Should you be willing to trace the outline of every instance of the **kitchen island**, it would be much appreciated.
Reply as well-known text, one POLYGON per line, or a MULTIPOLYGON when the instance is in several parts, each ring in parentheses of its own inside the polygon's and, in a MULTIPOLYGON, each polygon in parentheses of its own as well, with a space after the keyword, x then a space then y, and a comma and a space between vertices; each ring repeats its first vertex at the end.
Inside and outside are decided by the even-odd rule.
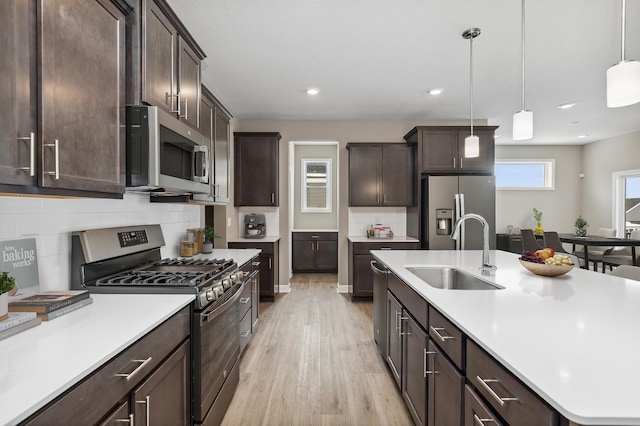
POLYGON ((640 331, 640 282, 628 280, 575 268, 566 275, 553 278, 537 276, 521 267, 516 254, 500 251, 491 251, 491 261, 499 268, 490 276, 480 276, 481 251, 371 251, 374 257, 389 268, 398 278, 464 333, 469 341, 474 342, 555 410, 570 421, 584 425, 640 425, 640 419, 637 386, 640 381, 640 371, 636 367, 640 345, 637 338, 640 331), (453 266, 504 288, 495 290, 445 290, 432 287, 409 271, 406 267, 429 266, 453 266))

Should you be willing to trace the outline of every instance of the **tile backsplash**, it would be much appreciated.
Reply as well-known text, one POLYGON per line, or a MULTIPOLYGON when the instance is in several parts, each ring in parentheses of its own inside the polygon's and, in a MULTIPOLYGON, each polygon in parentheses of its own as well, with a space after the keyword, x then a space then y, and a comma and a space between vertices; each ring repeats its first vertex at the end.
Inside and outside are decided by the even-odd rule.
POLYGON ((371 224, 380 224, 389 225, 395 236, 406 236, 406 207, 350 207, 348 211, 348 222, 349 226, 348 231, 348 236, 365 236, 367 228, 371 224))
POLYGON ((0 197, 0 240, 11 240, 25 238, 36 238, 37 248, 40 286, 41 290, 64 290, 69 289, 71 232, 78 230, 144 224, 161 224, 166 244, 161 250, 163 257, 178 257, 180 242, 187 228, 200 227, 204 217, 202 205, 150 203, 148 195, 126 193, 123 200, 103 199, 70 199, 19 197, 0 197))

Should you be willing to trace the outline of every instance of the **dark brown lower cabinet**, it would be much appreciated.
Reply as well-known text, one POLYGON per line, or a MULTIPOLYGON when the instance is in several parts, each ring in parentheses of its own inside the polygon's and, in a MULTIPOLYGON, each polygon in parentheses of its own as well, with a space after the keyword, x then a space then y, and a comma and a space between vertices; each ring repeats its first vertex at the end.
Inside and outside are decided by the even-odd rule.
POLYGON ((122 426, 126 422, 131 425, 135 424, 135 420, 134 413, 130 409, 129 401, 127 400, 122 403, 109 415, 107 417, 104 421, 100 423, 100 426, 122 426))
POLYGON ((400 331, 400 320, 402 313, 402 305, 391 292, 387 291, 387 362, 391 370, 393 376, 399 388, 401 388, 401 381, 402 343, 400 331))
POLYGON ((428 426, 444 425, 459 426, 462 424, 462 409, 464 378, 462 374, 457 370, 456 366, 449 361, 441 350, 431 341, 429 341, 427 355, 428 400, 427 404, 428 418, 428 426))
POLYGON ((337 233, 333 232, 294 232, 292 235, 292 268, 293 272, 321 273, 338 272, 338 254, 337 233))
POLYGON ((474 390, 466 384, 464 394, 464 426, 470 426, 489 425, 502 426, 502 423, 498 420, 498 416, 489 408, 485 404, 478 396, 474 390))
POLYGON ((259 262, 259 275, 260 301, 265 302, 270 302, 274 301, 276 292, 279 285, 279 241, 271 242, 252 242, 238 241, 228 243, 228 248, 233 249, 260 249, 259 262))
MULTIPOLYGON (((426 425, 426 407, 427 383, 425 359, 427 344, 427 334, 404 308, 400 319, 401 323, 402 347, 402 395, 416 425, 426 425)), ((454 423, 438 423, 450 425, 454 423)))

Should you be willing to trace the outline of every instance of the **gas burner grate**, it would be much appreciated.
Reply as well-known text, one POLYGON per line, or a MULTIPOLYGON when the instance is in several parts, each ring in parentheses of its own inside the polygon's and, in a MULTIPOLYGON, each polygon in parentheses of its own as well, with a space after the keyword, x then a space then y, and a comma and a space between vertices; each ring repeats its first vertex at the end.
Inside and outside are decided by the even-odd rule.
POLYGON ((192 258, 166 258, 168 259, 163 259, 157 262, 156 265, 161 266, 206 266, 223 267, 231 265, 234 260, 220 259, 192 258))
POLYGON ((208 274, 196 272, 170 272, 148 271, 130 271, 118 274, 113 276, 100 279, 95 283, 98 285, 154 285, 175 286, 194 287, 208 279, 208 274))

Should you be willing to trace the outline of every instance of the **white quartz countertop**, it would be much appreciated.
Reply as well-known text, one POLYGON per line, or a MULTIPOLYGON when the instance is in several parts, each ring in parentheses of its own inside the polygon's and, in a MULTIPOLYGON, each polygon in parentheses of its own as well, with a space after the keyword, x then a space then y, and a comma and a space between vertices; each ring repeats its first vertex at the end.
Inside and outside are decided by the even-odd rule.
POLYGON ((481 251, 433 251, 404 250, 400 251, 372 251, 373 255, 447 317, 566 418, 583 425, 640 425, 640 367, 640 282, 620 278, 577 268, 562 276, 553 278, 537 276, 522 267, 513 253, 492 250, 491 261, 499 267, 494 275, 484 278, 503 286, 503 290, 444 290, 433 288, 407 270, 406 266, 435 265, 452 265, 480 277, 481 251))
POLYGON ((416 243, 420 241, 412 237, 402 236, 395 236, 391 238, 372 238, 360 236, 349 236, 348 240, 352 242, 357 242, 384 243, 388 242, 389 243, 399 243, 414 242, 416 243))
POLYGON ((170 295, 150 294, 92 294, 93 303, 77 310, 0 341, 0 425, 14 425, 25 419, 61 394, 193 301, 195 295, 174 294, 170 295))

